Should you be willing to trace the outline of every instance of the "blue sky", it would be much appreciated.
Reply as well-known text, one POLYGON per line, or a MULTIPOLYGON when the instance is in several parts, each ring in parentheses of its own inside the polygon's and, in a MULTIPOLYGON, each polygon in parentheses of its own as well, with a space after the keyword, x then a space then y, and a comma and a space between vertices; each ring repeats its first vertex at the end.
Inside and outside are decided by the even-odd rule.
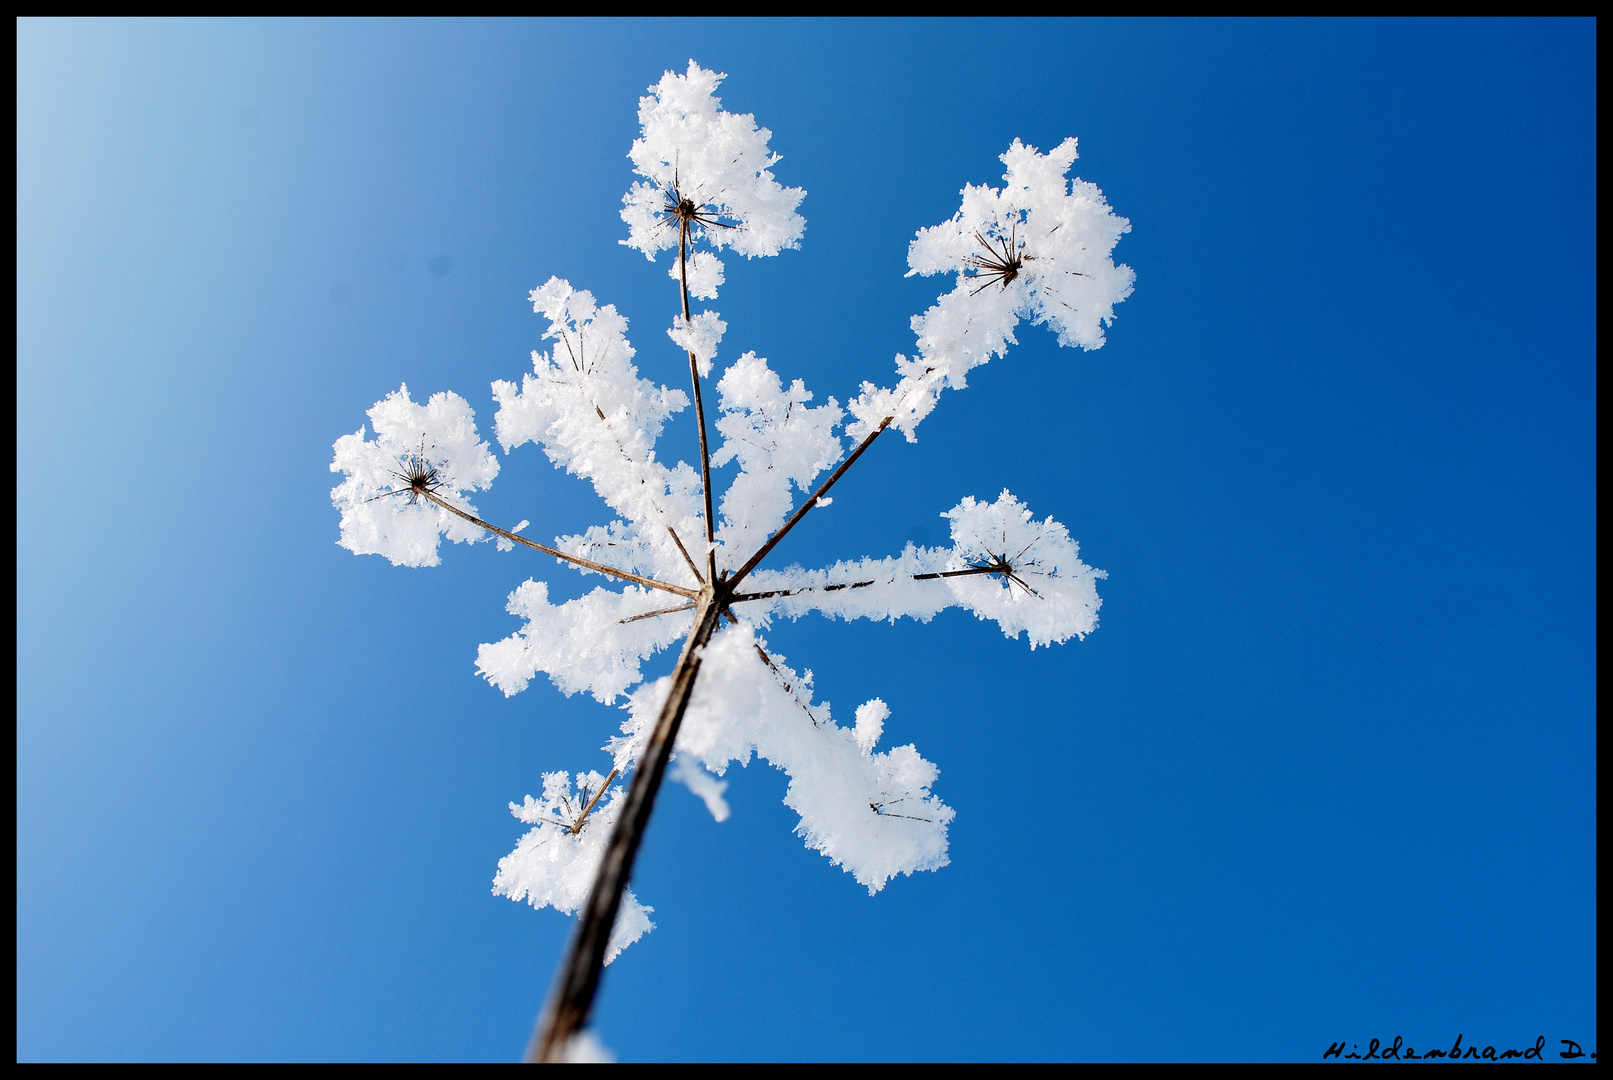
MULTIPOLYGON (((594 767, 621 714, 540 683, 508 701, 474 675, 475 646, 515 630, 503 598, 529 575, 581 590, 546 558, 454 546, 435 570, 406 570, 337 549, 330 445, 390 389, 459 391, 490 425, 492 379, 518 377, 543 328, 524 295, 555 273, 621 307, 646 376, 678 385, 671 282, 617 240, 638 94, 690 58, 728 74, 723 102, 773 129, 780 181, 807 188, 803 249, 728 267, 725 350, 752 350, 843 403, 864 377, 884 381, 940 283, 903 277, 907 239, 953 213, 962 184, 997 181, 1007 144, 1082 140, 1077 166, 1134 225, 1115 252, 1138 276, 1102 351, 1063 351, 1042 328, 943 400, 914 445, 883 439, 789 548, 807 566, 945 538, 940 510, 1005 488, 1068 525, 1087 561, 1109 572, 1097 633, 1036 652, 956 610, 926 624, 787 623, 769 636, 842 715, 876 693, 892 705, 886 743, 913 742, 942 769, 936 792, 956 809, 949 867, 867 893, 792 835, 782 775, 761 764, 730 776, 733 817, 718 825, 684 788, 665 788, 634 881, 659 926, 607 973, 596 1028, 622 1059, 1316 1059, 1332 1040, 1595 1045, 1594 24, 1587 22, 722 23, 20 22, 18 32, 18 1056, 22 1059, 512 1059, 520 1054, 572 922, 489 895, 492 873, 523 828, 506 811, 553 769, 594 767)), ((546 538, 604 520, 597 497, 529 447, 511 454, 481 510, 546 538)), ((661 440, 662 457, 693 457, 693 429, 680 421, 661 440)))

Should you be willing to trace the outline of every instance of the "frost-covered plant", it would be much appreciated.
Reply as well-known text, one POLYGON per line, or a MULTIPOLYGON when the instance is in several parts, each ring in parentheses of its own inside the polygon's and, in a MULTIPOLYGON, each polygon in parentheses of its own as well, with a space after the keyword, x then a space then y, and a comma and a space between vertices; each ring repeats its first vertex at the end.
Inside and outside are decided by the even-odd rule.
POLYGON ((1077 154, 1074 138, 1044 155, 1016 140, 1004 155, 1004 186, 967 186, 955 217, 918 233, 909 250, 910 274, 950 274, 952 288, 913 322, 916 354, 897 357, 894 386, 866 384, 846 408, 783 379, 753 351, 733 358, 717 380, 716 450, 708 448, 703 392, 728 326, 714 310, 691 311, 691 299, 714 300, 726 278, 719 251, 760 258, 800 245, 804 191, 777 183, 769 130, 719 107, 719 75, 691 62, 685 74, 666 73, 639 105, 642 134, 629 153, 638 177, 624 199, 625 243, 652 260, 671 249, 681 305, 667 334, 688 359, 691 393, 640 377, 623 315, 556 276, 530 293, 551 345, 520 380, 493 383, 495 437, 505 452, 535 441, 555 465, 590 481, 616 518, 545 546, 483 520, 465 496, 492 483, 499 463, 476 433, 471 406, 451 392, 415 404, 403 386, 370 409, 373 439, 362 428, 335 443, 342 547, 411 567, 436 565, 441 538, 532 548, 611 581, 574 600, 551 604, 546 583, 529 579, 508 597, 519 630, 478 650, 479 674, 510 696, 542 672, 566 695, 583 691, 628 713, 608 745, 610 772, 544 773, 542 797, 510 808, 530 829, 499 864, 493 892, 582 917, 529 1057, 559 1061, 585 1026, 602 967, 654 926, 626 883, 661 780, 668 768, 723 821, 727 767, 759 756, 790 774, 785 801, 799 816, 797 833, 874 895, 895 876, 947 865, 947 827, 955 813, 932 791, 939 771, 911 745, 878 749, 890 707, 874 697, 843 727, 763 636, 775 618, 927 619, 958 606, 1039 647, 1083 636, 1097 626, 1099 572, 1083 563, 1063 524, 1036 516, 1006 490, 990 502, 966 496, 950 511, 951 543, 813 569, 762 564, 888 426, 911 439, 945 387, 963 388, 967 371, 1005 353, 1021 318, 1049 325, 1061 344, 1096 349, 1134 275, 1110 256, 1127 225, 1092 184, 1066 178, 1077 154), (669 418, 693 403, 699 438, 699 466, 662 463, 655 446, 669 418), (672 674, 646 681, 643 662, 682 642, 672 674), (739 472, 714 507, 710 469, 730 462, 739 472))

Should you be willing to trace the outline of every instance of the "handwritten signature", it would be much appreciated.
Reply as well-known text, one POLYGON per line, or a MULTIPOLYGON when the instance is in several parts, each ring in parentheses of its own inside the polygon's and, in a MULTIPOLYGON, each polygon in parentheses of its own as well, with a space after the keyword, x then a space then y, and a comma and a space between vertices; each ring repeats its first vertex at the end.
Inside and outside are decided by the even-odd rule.
MULTIPOLYGON (((1323 1054, 1323 1059, 1356 1060, 1385 1060, 1470 1059, 1496 1061, 1515 1059, 1542 1061, 1546 1040, 1542 1034, 1533 1045, 1524 1049, 1508 1048, 1499 1051, 1493 1046, 1462 1046, 1463 1035, 1458 1034, 1450 1050, 1434 1048, 1419 1053, 1398 1034, 1390 1044, 1384 1044, 1377 1038, 1370 1039, 1366 1053, 1361 1053, 1359 1044, 1349 1043, 1334 1041, 1323 1054)), ((1573 1039, 1560 1039, 1564 1048, 1556 1054, 1561 1059, 1596 1059, 1595 1050, 1588 1053, 1573 1039)))

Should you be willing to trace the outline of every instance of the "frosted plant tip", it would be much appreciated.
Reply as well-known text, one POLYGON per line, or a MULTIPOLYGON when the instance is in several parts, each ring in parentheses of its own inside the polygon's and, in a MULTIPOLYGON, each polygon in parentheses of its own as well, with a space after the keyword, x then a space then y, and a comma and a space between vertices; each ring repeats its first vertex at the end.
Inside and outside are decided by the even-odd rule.
POLYGON ((440 475, 441 465, 430 462, 425 455, 425 442, 423 434, 418 451, 402 455, 398 460, 400 469, 387 470, 402 486, 381 493, 364 501, 369 502, 392 496, 404 495, 409 505, 415 505, 421 497, 434 495, 438 490, 446 486, 440 475))
POLYGON ((683 189, 675 173, 672 184, 661 188, 663 204, 659 214, 661 225, 675 227, 688 236, 697 227, 729 229, 738 229, 740 225, 719 220, 724 213, 715 205, 698 203, 683 189))
POLYGON ((1025 262, 1033 257, 1024 254, 1024 243, 1017 238, 1017 221, 1011 224, 1008 238, 1001 237, 999 229, 988 229, 995 239, 995 243, 978 231, 973 235, 985 251, 974 253, 965 260, 965 277, 983 282, 970 293, 975 296, 992 285, 1000 284, 1004 291, 1018 278, 1025 262))

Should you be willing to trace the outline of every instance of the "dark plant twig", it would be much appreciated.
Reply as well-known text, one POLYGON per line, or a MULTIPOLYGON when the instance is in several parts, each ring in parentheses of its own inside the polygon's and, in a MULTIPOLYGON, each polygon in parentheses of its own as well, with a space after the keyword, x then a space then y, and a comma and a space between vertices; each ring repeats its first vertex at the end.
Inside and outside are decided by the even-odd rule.
POLYGON ((857 447, 826 481, 742 567, 728 579, 731 585, 738 585, 806 515, 887 427, 894 420, 894 416, 887 416, 857 447))
POLYGON ((618 624, 625 624, 660 616, 690 610, 697 606, 692 602, 683 605, 656 610, 620 619, 618 624))
MULTIPOLYGON (((591 800, 578 818, 576 823, 568 829, 574 835, 579 834, 584 824, 601 797, 619 772, 618 768, 613 768, 591 800)), ((585 789, 582 794, 583 799, 588 796, 585 789)))
MULTIPOLYGON (((715 582, 717 575, 716 565, 713 508, 711 490, 710 465, 700 377, 696 355, 691 348, 688 353, 699 437, 707 551, 707 579, 715 582)), ((680 288, 685 331, 691 328, 690 300, 687 279, 687 253, 691 223, 700 219, 693 203, 683 198, 674 208, 680 219, 679 258, 680 288)))
POLYGON ((498 535, 511 542, 518 543, 565 561, 650 588, 668 592, 696 600, 701 594, 696 591, 673 585, 573 555, 535 542, 493 525, 448 503, 432 491, 420 491, 419 496, 466 520, 498 535))

